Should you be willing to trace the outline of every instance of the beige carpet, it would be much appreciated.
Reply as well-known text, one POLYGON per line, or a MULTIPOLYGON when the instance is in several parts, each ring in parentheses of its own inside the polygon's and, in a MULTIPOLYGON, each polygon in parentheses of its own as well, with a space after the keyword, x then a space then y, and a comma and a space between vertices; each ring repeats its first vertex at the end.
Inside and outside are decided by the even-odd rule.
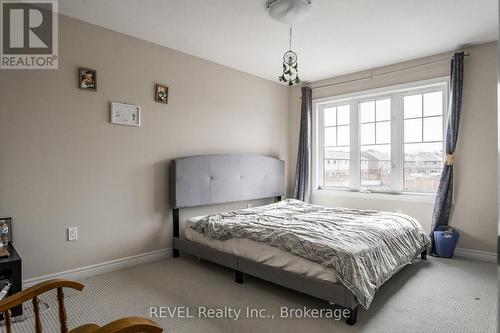
MULTIPOLYGON (((170 318, 158 320, 167 332, 191 333, 198 332, 311 332, 395 332, 399 333, 422 332, 495 332, 497 307, 496 265, 455 258, 451 260, 434 258, 425 261, 417 260, 394 277, 380 290, 369 310, 359 310, 357 324, 352 327, 333 319, 280 319, 280 307, 299 308, 306 306, 310 308, 330 308, 323 301, 247 276, 243 285, 234 284, 232 270, 187 256, 181 258, 159 261, 86 279, 84 292, 68 292, 66 301, 71 327, 90 322, 102 324, 124 316, 148 316, 150 306, 189 306, 193 315, 200 306, 214 308, 228 306, 244 309, 249 307, 266 309, 268 314, 276 314, 274 319, 249 319, 244 317, 238 320, 226 319, 204 319, 198 318, 186 319, 170 318)), ((57 311, 54 294, 42 298, 51 307, 43 314, 44 332, 58 332, 57 311)), ((14 324, 14 332, 32 332, 33 319, 14 324)), ((25 306, 28 317, 31 312, 30 304, 25 306)))

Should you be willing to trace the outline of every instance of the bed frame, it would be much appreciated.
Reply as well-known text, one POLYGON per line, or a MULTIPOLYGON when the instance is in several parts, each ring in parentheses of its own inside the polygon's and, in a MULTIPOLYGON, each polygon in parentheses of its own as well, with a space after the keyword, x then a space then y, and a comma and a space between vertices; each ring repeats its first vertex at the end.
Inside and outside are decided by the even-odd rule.
MULTIPOLYGON (((272 157, 257 155, 201 155, 174 159, 171 170, 173 220, 173 257, 179 257, 181 251, 218 264, 233 269, 236 283, 243 283, 244 273, 327 301, 331 304, 347 309, 346 324, 355 325, 359 304, 352 292, 341 283, 333 283, 308 277, 256 262, 239 256, 216 250, 207 246, 180 238, 180 231, 179 210, 183 208, 274 197, 278 202, 285 193, 285 162, 272 157)), ((426 251, 422 251, 422 258, 425 259, 426 251)))

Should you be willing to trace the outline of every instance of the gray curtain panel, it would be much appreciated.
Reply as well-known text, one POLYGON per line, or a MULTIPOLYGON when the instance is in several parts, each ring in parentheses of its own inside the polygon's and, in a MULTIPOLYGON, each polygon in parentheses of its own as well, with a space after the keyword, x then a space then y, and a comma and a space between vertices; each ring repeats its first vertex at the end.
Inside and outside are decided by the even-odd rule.
POLYGON ((309 87, 302 87, 301 117, 298 149, 294 189, 293 198, 306 202, 310 202, 310 155, 311 135, 312 109, 312 89, 309 87))
POLYGON ((434 253, 434 243, 433 232, 436 227, 449 225, 448 224, 452 202, 453 192, 454 154, 458 137, 459 125, 462 101, 463 83, 464 52, 455 53, 451 63, 451 79, 449 111, 448 116, 446 129, 445 146, 446 154, 443 168, 436 196, 432 219, 431 237, 432 243, 430 253, 434 253))

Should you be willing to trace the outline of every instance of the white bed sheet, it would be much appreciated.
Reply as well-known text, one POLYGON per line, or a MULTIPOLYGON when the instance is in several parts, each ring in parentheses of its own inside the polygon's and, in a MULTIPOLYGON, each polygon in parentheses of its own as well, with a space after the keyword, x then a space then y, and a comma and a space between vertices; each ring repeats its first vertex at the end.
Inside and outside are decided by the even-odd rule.
POLYGON ((229 253, 255 261, 264 264, 291 272, 304 275, 308 277, 335 283, 337 283, 336 275, 334 270, 295 255, 286 252, 280 249, 267 244, 243 238, 233 238, 223 241, 210 239, 190 227, 202 216, 187 220, 184 226, 184 238, 190 241, 202 244, 223 252, 229 253))

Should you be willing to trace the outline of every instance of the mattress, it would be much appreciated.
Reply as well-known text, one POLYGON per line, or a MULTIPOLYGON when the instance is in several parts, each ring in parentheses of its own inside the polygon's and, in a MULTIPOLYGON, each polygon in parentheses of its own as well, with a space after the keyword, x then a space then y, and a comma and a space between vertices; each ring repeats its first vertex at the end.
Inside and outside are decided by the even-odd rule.
POLYGON ((335 270, 292 254, 273 246, 260 242, 244 238, 233 238, 226 240, 220 240, 210 239, 190 227, 205 216, 200 216, 189 219, 184 226, 184 238, 190 241, 205 245, 217 250, 238 256, 290 272, 300 274, 309 277, 334 283, 338 283, 335 270))

